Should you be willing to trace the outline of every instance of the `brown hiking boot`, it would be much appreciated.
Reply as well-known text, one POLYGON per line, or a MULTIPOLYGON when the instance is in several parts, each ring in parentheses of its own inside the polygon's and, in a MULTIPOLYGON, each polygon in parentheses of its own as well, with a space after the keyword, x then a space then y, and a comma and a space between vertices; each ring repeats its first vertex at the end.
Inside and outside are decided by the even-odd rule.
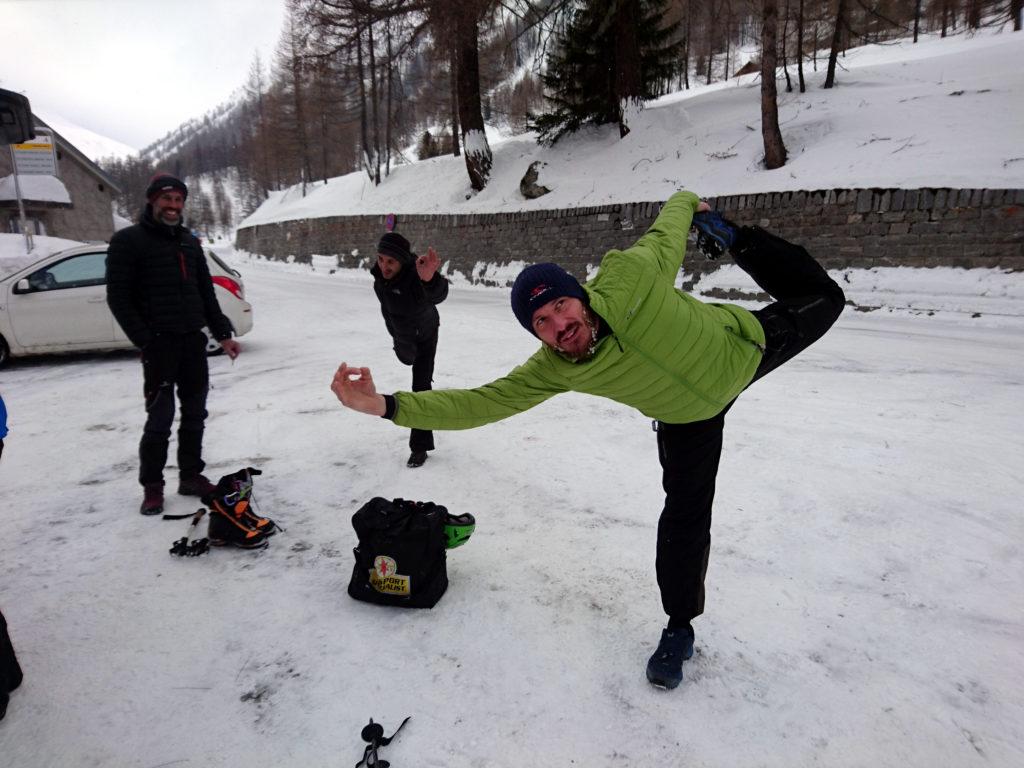
POLYGON ((213 493, 217 488, 204 474, 180 475, 178 490, 179 495, 202 497, 213 493))
POLYGON ((140 514, 147 516, 162 514, 164 504, 163 487, 163 483, 152 483, 144 485, 144 498, 140 507, 140 514))

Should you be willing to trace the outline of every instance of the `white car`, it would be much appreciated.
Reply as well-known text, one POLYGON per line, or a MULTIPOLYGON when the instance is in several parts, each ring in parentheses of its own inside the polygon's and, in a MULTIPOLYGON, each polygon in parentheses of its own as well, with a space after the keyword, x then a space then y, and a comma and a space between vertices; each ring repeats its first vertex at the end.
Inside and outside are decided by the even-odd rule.
MULTIPOLYGON (((81 246, 57 252, 6 275, 0 274, 0 368, 13 357, 42 354, 123 349, 133 346, 114 319, 106 301, 106 244, 81 246)), ((247 334, 253 327, 253 308, 245 299, 241 275, 222 261, 209 249, 204 249, 220 307, 230 322, 235 336, 247 334)), ((207 349, 211 355, 222 351, 219 344, 210 337, 207 349)))

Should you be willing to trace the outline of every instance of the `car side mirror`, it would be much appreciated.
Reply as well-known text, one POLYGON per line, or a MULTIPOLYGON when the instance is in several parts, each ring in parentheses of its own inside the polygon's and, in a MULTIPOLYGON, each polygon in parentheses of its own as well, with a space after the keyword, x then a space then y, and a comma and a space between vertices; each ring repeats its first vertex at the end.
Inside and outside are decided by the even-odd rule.
POLYGON ((31 287, 28 278, 23 278, 17 282, 14 288, 13 292, 16 294, 20 294, 27 293, 31 292, 31 287))

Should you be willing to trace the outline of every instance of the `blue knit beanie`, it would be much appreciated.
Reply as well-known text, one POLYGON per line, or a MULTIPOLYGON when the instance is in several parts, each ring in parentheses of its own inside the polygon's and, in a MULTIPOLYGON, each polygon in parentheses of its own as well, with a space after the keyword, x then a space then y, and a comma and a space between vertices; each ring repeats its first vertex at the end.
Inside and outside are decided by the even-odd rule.
POLYGON ((511 297, 512 310, 522 326, 533 334, 532 321, 534 312, 540 307, 557 298, 568 296, 586 302, 586 294, 577 279, 561 267, 553 263, 538 263, 525 268, 516 279, 512 288, 511 297))

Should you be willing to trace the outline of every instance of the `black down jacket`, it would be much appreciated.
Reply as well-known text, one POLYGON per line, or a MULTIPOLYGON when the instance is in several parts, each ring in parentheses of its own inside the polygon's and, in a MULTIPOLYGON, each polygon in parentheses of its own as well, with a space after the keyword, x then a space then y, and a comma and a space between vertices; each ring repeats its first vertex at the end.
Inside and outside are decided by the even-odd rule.
POLYGON ((217 340, 231 338, 231 324, 221 311, 200 242, 181 225, 170 226, 157 222, 153 217, 151 207, 147 205, 139 223, 119 231, 111 238, 106 262, 107 302, 115 318, 129 339, 139 348, 145 347, 158 333, 187 333, 207 327, 217 340))
POLYGON ((382 314, 388 331, 394 340, 396 353, 403 363, 411 364, 417 342, 435 335, 439 325, 439 314, 435 305, 444 301, 448 294, 449 283, 438 271, 428 283, 420 279, 415 267, 415 255, 408 264, 403 263, 401 271, 391 280, 385 280, 376 264, 370 269, 374 279, 374 290, 380 302, 382 314))

